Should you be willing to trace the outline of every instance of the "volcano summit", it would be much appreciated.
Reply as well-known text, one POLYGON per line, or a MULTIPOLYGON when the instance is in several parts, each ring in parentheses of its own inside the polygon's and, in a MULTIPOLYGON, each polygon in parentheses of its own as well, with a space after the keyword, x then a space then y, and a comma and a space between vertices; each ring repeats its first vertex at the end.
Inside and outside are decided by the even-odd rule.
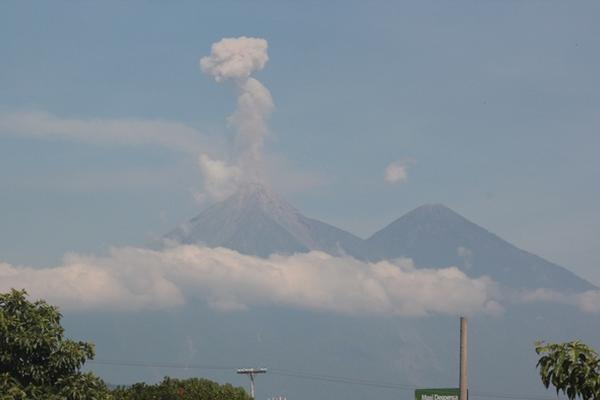
POLYGON ((525 289, 546 288, 570 293, 594 289, 593 285, 564 268, 517 247, 470 221, 443 205, 424 205, 402 216, 365 240, 331 225, 305 216, 282 197, 262 184, 248 183, 222 202, 216 203, 191 220, 166 235, 167 239, 182 244, 196 244, 211 247, 225 247, 245 254, 264 257, 274 254, 288 254, 315 251, 321 251, 337 256, 348 256, 367 261, 387 260, 405 257, 412 259, 418 267, 441 268, 451 266, 457 266, 470 277, 488 276, 501 285, 513 289, 525 289))

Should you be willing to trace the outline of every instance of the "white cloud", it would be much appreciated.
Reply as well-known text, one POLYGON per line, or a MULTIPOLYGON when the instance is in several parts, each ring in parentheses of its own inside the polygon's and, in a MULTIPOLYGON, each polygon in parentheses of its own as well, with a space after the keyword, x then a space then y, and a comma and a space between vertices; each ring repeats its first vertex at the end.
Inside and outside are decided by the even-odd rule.
POLYGON ((592 290, 579 294, 575 295, 576 300, 576 304, 585 311, 593 313, 600 313, 600 290, 592 290))
POLYGON ((201 151, 206 151, 211 147, 203 134, 196 129, 177 122, 161 120, 127 119, 88 119, 62 118, 47 112, 39 111, 16 111, 0 113, 0 135, 22 136, 50 140, 58 139, 84 143, 108 145, 154 145, 180 152, 197 154, 201 151))
POLYGON ((85 310, 99 308, 122 309, 137 309, 149 307, 161 307, 178 305, 184 303, 183 295, 173 283, 165 280, 149 269, 134 277, 131 268, 126 268, 121 271, 115 271, 109 259, 91 259, 75 255, 70 255, 66 257, 63 265, 55 268, 38 269, 27 267, 14 267, 4 263, 0 263, 0 290, 5 291, 11 288, 26 288, 32 296, 46 299, 65 308, 85 310))
POLYGON ((491 297, 495 286, 489 278, 471 279, 454 267, 442 269, 416 269, 408 259, 391 262, 366 263, 347 257, 336 257, 317 252, 287 256, 274 255, 266 259, 244 255, 231 250, 221 248, 213 249, 195 246, 179 246, 159 251, 127 247, 113 249, 108 257, 96 257, 71 254, 65 257, 63 265, 54 268, 38 269, 0 264, 0 291, 5 291, 12 287, 25 288, 35 297, 44 298, 67 309, 114 309, 135 310, 145 308, 168 308, 182 305, 189 297, 201 298, 217 310, 238 310, 264 305, 275 305, 346 314, 383 314, 405 316, 415 316, 433 313, 448 314, 499 313, 503 308, 491 297))
POLYGON ((405 183, 408 179, 408 172, 407 170, 409 162, 405 161, 396 161, 391 163, 386 167, 384 177, 385 182, 392 184, 400 184, 405 183))
POLYGON ((266 39, 256 38, 251 38, 242 36, 237 38, 224 38, 212 45, 210 55, 202 58, 200 64, 202 71, 214 77, 217 82, 228 79, 245 79, 249 77, 251 73, 263 69, 268 59, 267 49, 268 45, 266 39))
POLYGON ((522 301, 527 302, 548 302, 575 306, 586 312, 593 313, 600 313, 600 290, 591 290, 580 293, 567 294, 544 288, 540 288, 533 291, 527 292, 521 294, 522 301))
POLYGON ((204 183, 204 192, 197 195, 196 197, 201 203, 205 200, 214 200, 219 201, 224 199, 233 193, 237 188, 243 175, 242 170, 238 167, 234 165, 227 165, 224 161, 211 159, 207 154, 202 154, 198 160, 203 177, 204 183))

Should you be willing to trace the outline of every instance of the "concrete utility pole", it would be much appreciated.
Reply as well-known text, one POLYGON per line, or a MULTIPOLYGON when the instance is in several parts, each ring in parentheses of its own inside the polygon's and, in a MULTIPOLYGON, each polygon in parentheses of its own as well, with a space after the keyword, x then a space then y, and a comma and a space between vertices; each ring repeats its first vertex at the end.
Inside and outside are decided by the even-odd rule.
POLYGON ((461 317, 460 320, 460 371, 459 380, 460 396, 460 400, 468 400, 468 390, 467 367, 467 317, 461 317))
POLYGON ((255 385, 254 376, 257 374, 263 374, 267 372, 267 368, 246 368, 242 369, 238 369, 236 373, 241 374, 247 375, 250 377, 251 385, 251 396, 253 400, 255 397, 255 385))

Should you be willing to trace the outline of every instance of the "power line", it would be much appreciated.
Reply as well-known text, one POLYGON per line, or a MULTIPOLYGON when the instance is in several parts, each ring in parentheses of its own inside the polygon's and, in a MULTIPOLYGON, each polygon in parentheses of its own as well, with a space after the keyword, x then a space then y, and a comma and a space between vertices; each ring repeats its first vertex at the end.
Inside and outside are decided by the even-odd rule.
MULTIPOLYGON (((308 372, 295 370, 274 368, 276 369, 268 369, 270 374, 301 379, 343 384, 347 384, 396 390, 411 391, 419 388, 413 385, 402 384, 357 378, 346 377, 323 374, 319 374, 308 372)), ((146 362, 111 360, 91 360, 86 363, 101 365, 129 367, 158 368, 187 369, 215 370, 222 371, 236 371, 238 366, 191 364, 155 362, 146 362)), ((469 393, 473 396, 488 398, 506 399, 513 400, 556 400, 555 398, 538 396, 529 394, 525 395, 482 391, 474 390, 469 389, 469 393)))
MULTIPOLYGON (((354 384, 387 388, 401 389, 406 390, 413 390, 418 388, 414 386, 375 381, 356 378, 352 378, 320 374, 309 373, 301 371, 285 369, 269 369, 270 373, 276 375, 332 382, 354 384)), ((133 367, 156 368, 191 369, 216 370, 238 370, 236 366, 201 365, 195 364, 168 363, 146 362, 135 362, 112 360, 91 360, 86 363, 101 365, 133 367)))
POLYGON ((115 360, 91 360, 86 362, 91 364, 115 366, 132 367, 157 368, 189 369, 218 370, 236 370, 238 366, 225 366, 205 365, 193 364, 171 363, 143 362, 135 362, 115 360))
POLYGON ((469 393, 472 395, 475 395, 479 397, 492 398, 508 399, 521 400, 556 400, 556 398, 547 397, 532 395, 530 394, 526 395, 512 394, 489 392, 482 392, 474 390, 469 389, 469 393))
MULTIPOLYGON (((295 377, 302 379, 307 379, 323 381, 339 383, 344 383, 393 389, 406 390, 414 390, 419 388, 415 386, 407 385, 354 378, 339 377, 328 375, 295 372, 287 370, 271 369, 272 374, 295 377)), ((522 400, 556 400, 552 398, 532 395, 523 395, 469 390, 470 394, 480 397, 522 400)))
POLYGON ((400 384, 356 378, 343 377, 323 374, 318 374, 306 372, 283 369, 271 369, 272 373, 277 375, 294 377, 307 379, 320 380, 324 381, 354 384, 369 386, 407 390, 414 390, 418 388, 411 385, 400 384))

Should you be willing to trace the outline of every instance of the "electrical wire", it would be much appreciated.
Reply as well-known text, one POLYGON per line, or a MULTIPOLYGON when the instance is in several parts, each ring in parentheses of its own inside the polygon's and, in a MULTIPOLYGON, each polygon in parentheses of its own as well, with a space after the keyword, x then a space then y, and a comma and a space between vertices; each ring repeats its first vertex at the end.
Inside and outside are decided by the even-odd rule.
MULTIPOLYGON (((269 368, 269 374, 307 380, 356 385, 406 391, 413 391, 419 388, 412 385, 392 383, 358 378, 354 378, 314 373, 289 369, 269 368)), ((189 369, 213 370, 224 371, 228 370, 233 371, 237 370, 239 366, 208 365, 175 363, 108 360, 101 359, 86 361, 90 364, 129 367, 158 368, 189 369)), ((473 390, 469 389, 469 394, 476 397, 518 400, 557 400, 553 398, 531 395, 529 394, 525 395, 483 391, 473 390)))
POLYGON ((317 374, 286 370, 274 369, 270 369, 269 373, 277 375, 297 378, 301 379, 316 380, 337 383, 343 383, 366 386, 413 391, 418 388, 413 386, 384 382, 355 378, 342 377, 336 376, 317 374))
POLYGON ((99 359, 101 360, 90 360, 85 363, 92 364, 114 366, 133 367, 156 368, 190 369, 217 370, 234 370, 238 367, 232 366, 220 366, 210 365, 188 364, 177 363, 147 362, 131 361, 109 360, 99 359))

